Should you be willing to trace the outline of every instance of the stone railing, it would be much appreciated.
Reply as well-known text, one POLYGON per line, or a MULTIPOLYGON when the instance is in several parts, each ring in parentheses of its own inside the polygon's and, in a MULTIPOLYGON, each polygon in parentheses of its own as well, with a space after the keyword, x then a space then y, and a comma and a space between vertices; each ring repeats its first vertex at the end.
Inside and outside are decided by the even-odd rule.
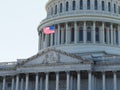
POLYGON ((1 61, 0 66, 9 66, 14 65, 12 66, 16 65, 16 62, 2 62, 1 61))

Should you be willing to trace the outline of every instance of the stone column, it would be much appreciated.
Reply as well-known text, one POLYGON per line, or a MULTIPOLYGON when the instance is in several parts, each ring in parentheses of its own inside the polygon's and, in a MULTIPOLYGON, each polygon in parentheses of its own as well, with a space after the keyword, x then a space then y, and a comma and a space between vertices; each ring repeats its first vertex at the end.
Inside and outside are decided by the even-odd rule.
POLYGON ((17 75, 16 78, 16 86, 15 90, 18 90, 19 86, 19 75, 17 75))
POLYGON ((49 35, 45 34, 45 39, 44 44, 44 48, 46 48, 48 44, 48 36, 49 35))
POLYGON ((79 70, 77 73, 77 90, 81 90, 81 78, 79 70))
POLYGON ((54 36, 55 34, 54 39, 54 44, 56 47, 57 39, 57 29, 55 27, 55 32, 54 36))
POLYGON ((92 90, 96 90, 95 89, 94 85, 95 86, 94 80, 95 82, 95 78, 93 74, 92 76, 92 90))
POLYGON ((50 34, 50 46, 54 45, 53 44, 53 34, 50 34))
POLYGON ((60 73, 56 72, 56 90, 59 90, 59 74, 60 73))
POLYGON ((43 79, 41 75, 40 80, 40 90, 43 90, 43 79))
POLYGON ((86 25, 86 21, 84 21, 83 34, 83 42, 86 43, 87 35, 87 30, 86 25))
POLYGON ((77 37, 78 39, 77 34, 77 22, 74 22, 74 37, 75 41, 74 39, 74 44, 78 43, 77 42, 77 37))
POLYGON ((109 34, 110 30, 111 29, 107 28, 107 34, 106 36, 107 44, 111 43, 110 42, 110 38, 109 36, 110 32, 109 34))
POLYGON ((110 26, 111 30, 110 28, 111 32, 111 45, 113 45, 113 24, 111 24, 110 26))
POLYGON ((23 90, 23 83, 24 81, 22 77, 21 80, 21 86, 20 90, 23 90))
POLYGON ((38 81, 39 83, 38 77, 39 79, 38 73, 36 73, 35 84, 35 90, 38 90, 38 81))
POLYGON ((29 74, 26 74, 26 81, 25 86, 25 90, 28 90, 29 80, 29 74))
POLYGON ((92 90, 92 82, 91 84, 92 78, 92 74, 90 70, 88 73, 88 90, 92 90))
POLYGON ((64 37, 65 39, 64 34, 64 28, 62 26, 61 31, 61 44, 65 43, 64 42, 64 37))
POLYGON ((67 76, 66 85, 66 90, 69 90, 69 83, 70 79, 69 81, 70 77, 70 73, 68 72, 66 72, 67 76))
POLYGON ((11 90, 15 90, 14 89, 15 80, 13 76, 12 79, 12 83, 11 90))
POLYGON ((49 73, 46 73, 46 77, 45 86, 45 90, 49 90, 49 73))
POLYGON ((5 90, 6 82, 6 77, 3 77, 3 83, 2 90, 5 90))
POLYGON ((113 39, 115 46, 116 44, 116 28, 114 28, 113 31, 114 37, 114 41, 113 39))
POLYGON ((96 31, 95 30, 96 24, 97 23, 93 22, 93 28, 92 37, 92 41, 95 45, 96 39, 96 31))
POLYGON ((73 90, 73 76, 71 74, 70 79, 70 90, 73 90))
POLYGON ((58 41, 57 43, 59 46, 60 42, 60 24, 58 24, 58 35, 57 40, 58 38, 57 42, 58 41))
POLYGON ((113 72, 113 78, 114 86, 114 90, 117 90, 117 77, 116 72, 113 72))
POLYGON ((104 22, 102 22, 102 27, 100 35, 101 33, 100 38, 100 40, 102 44, 105 44, 105 35, 104 31, 105 33, 104 26, 104 22))
POLYGON ((37 32, 39 33, 39 38, 38 41, 39 39, 38 43, 39 41, 38 45, 39 51, 41 48, 41 33, 37 32))
POLYGON ((106 83, 105 80, 106 82, 105 78, 106 80, 105 76, 105 72, 103 72, 102 75, 102 90, 106 90, 106 86, 105 88, 106 84, 106 83))
POLYGON ((65 37, 66 35, 65 39, 66 37, 65 41, 66 39, 65 43, 68 44, 68 23, 66 23, 66 34, 65 37))
POLYGON ((42 31, 42 40, 41 44, 42 42, 41 48, 44 48, 44 35, 42 31))
POLYGON ((118 40, 118 44, 120 47, 120 25, 118 25, 118 38, 117 36, 118 40))

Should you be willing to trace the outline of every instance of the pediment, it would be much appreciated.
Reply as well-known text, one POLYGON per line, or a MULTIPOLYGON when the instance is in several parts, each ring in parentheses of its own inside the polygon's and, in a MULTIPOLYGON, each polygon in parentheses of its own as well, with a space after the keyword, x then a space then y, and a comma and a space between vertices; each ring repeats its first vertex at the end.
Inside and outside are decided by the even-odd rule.
POLYGON ((30 66, 38 65, 53 64, 57 64, 60 63, 58 64, 62 63, 60 64, 64 63, 68 63, 66 64, 71 63, 91 63, 91 62, 84 60, 82 60, 82 58, 73 54, 68 53, 63 51, 58 50, 51 48, 53 49, 47 48, 49 49, 46 49, 29 58, 27 59, 22 60, 18 60, 18 64, 21 65, 25 66, 29 66, 32 65, 30 66))

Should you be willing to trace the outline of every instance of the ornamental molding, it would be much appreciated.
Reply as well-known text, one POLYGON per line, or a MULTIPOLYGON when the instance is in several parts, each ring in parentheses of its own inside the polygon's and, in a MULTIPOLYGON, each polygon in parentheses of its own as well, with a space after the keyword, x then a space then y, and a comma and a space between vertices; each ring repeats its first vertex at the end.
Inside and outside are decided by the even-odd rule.
POLYGON ((43 65, 48 64, 54 64, 61 63, 60 60, 61 57, 60 54, 71 57, 72 58, 78 59, 80 63, 84 63, 91 64, 93 63, 93 61, 85 60, 79 56, 66 52, 53 48, 47 48, 45 49, 44 49, 39 52, 35 55, 27 59, 24 59, 18 60, 18 66, 21 66, 28 62, 29 62, 43 55, 45 55, 42 63, 43 65), (50 52, 52 53, 49 53, 50 52))
POLYGON ((53 63, 60 63, 60 57, 61 57, 59 53, 52 52, 47 54, 46 54, 42 63, 44 64, 53 63))
POLYGON ((105 16, 91 15, 78 15, 80 16, 76 15, 72 15, 74 16, 71 15, 69 16, 61 16, 54 18, 56 17, 52 18, 43 20, 39 26, 38 27, 38 31, 42 29, 44 27, 48 25, 56 24, 61 23, 65 23, 67 20, 67 22, 76 21, 82 21, 80 20, 85 21, 90 21, 88 20, 97 21, 102 21, 107 22, 105 21, 109 22, 116 23, 120 24, 119 18, 120 20, 120 18, 115 17, 111 16, 105 16), (81 17, 83 18, 80 18, 81 17))

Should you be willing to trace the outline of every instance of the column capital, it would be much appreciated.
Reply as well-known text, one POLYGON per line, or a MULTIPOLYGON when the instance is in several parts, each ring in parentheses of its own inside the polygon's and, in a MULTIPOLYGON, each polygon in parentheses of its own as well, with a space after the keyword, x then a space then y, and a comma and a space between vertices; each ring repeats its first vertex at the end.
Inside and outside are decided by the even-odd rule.
POLYGON ((45 72, 45 74, 49 74, 51 72, 45 72))
POLYGON ((66 73, 70 73, 70 71, 65 71, 66 73))
POLYGON ((35 75, 39 75, 38 71, 37 73, 36 71, 35 75))
POLYGON ((92 70, 89 70, 86 72, 91 73, 92 73, 92 70))
POLYGON ((56 72, 55 73, 55 74, 59 74, 61 72, 58 71, 56 72))
POLYGON ((118 72, 115 70, 116 71, 111 71, 114 73, 118 72))
POLYGON ((106 71, 102 71, 102 73, 106 73, 106 71))
POLYGON ((75 71, 78 73, 82 72, 78 70, 79 71, 75 71))

